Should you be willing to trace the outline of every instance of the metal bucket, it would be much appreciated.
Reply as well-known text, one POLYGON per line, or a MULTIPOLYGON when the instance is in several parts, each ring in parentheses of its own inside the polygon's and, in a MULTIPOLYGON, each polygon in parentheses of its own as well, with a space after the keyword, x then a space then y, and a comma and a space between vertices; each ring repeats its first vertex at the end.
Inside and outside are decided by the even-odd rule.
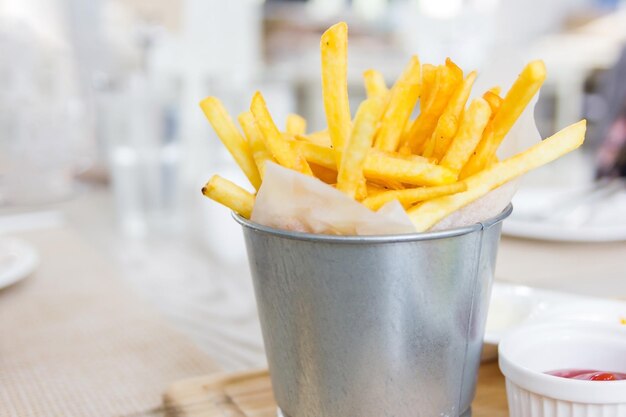
POLYGON ((275 398, 284 417, 454 417, 471 415, 470 405, 474 396, 501 223, 513 211, 510 205, 497 217, 471 226, 439 232, 386 236, 336 236, 299 233, 265 227, 235 216, 243 228, 275 398))

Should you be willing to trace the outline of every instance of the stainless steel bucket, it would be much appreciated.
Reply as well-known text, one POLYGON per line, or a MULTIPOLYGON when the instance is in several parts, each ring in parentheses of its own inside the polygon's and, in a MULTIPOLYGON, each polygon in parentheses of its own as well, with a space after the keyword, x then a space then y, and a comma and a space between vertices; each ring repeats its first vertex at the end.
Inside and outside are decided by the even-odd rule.
POLYGON ((502 221, 513 210, 511 205, 497 217, 468 227, 431 233, 385 236, 338 236, 297 233, 265 227, 235 216, 243 228, 275 398, 285 417, 454 417, 471 415, 470 407, 474 394, 493 274, 502 221))

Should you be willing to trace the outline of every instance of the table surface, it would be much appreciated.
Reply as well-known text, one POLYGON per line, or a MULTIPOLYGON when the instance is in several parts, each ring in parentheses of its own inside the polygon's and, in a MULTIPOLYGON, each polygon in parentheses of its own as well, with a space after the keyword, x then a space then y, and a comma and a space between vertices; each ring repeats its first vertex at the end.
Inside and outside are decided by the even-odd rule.
MULTIPOLYGON (((201 239, 185 239, 169 236, 155 236, 145 239, 125 238, 117 231, 111 195, 104 189, 88 192, 70 201, 39 209, 48 211, 45 222, 40 212, 26 221, 4 221, 0 212, 0 233, 8 230, 34 244, 40 252, 43 262, 35 274, 14 287, 0 291, 0 330, 15 337, 0 339, 0 415, 38 416, 50 414, 31 406, 27 393, 35 380, 42 400, 81 404, 73 390, 83 386, 81 393, 109 384, 109 391, 100 392, 98 402, 127 404, 116 409, 117 415, 156 405, 165 386, 174 380, 209 372, 218 368, 229 371, 266 367, 251 281, 243 255, 236 261, 227 261, 208 251, 201 239), (134 345, 136 355, 104 355, 112 348, 103 334, 114 334, 134 345), (116 389, 111 388, 111 381, 117 378, 125 382, 116 389), (57 319, 58 326, 47 326, 45 320, 57 319), (94 319, 109 314, 109 324, 94 319), (61 393, 61 397, 53 399, 54 393, 61 393)), ((626 243, 597 244, 551 243, 504 237, 501 242, 495 279, 509 282, 603 297, 626 298, 626 243)), ((93 407, 76 415, 113 415, 93 407)), ((127 344, 113 346, 120 352, 131 347, 127 344)), ((231 250, 243 250, 235 240, 231 250)))
POLYGON ((32 244, 41 254, 41 265, 33 276, 0 292, 0 416, 38 417, 42 416, 121 416, 142 411, 160 404, 162 391, 174 380, 214 372, 219 368, 213 361, 178 331, 167 325, 158 312, 129 291, 108 262, 80 236, 67 228, 49 228, 45 230, 23 232, 16 235, 32 244))

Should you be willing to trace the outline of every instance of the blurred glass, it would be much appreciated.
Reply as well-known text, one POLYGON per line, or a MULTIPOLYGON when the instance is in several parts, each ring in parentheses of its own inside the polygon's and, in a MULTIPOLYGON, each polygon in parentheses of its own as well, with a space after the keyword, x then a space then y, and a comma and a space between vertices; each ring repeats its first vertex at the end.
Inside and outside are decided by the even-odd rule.
POLYGON ((399 18, 403 31, 405 47, 408 53, 418 53, 423 62, 444 62, 447 57, 453 57, 454 61, 464 68, 478 68, 482 66, 489 51, 494 46, 496 30, 496 14, 500 0, 423 0, 421 1, 409 1, 405 3, 407 10, 399 18))
POLYGON ((61 199, 70 195, 74 189, 73 176, 80 165, 86 165, 89 152, 89 141, 85 140, 86 129, 83 123, 83 108, 73 74, 75 69, 71 51, 61 34, 57 36, 44 35, 33 27, 21 20, 2 17, 0 21, 0 109, 0 204, 7 205, 37 204, 61 199))
POLYGON ((180 150, 178 134, 178 93, 175 81, 155 80, 136 73, 123 82, 102 81, 97 94, 98 122, 98 134, 107 148, 108 159, 118 217, 123 232, 132 236, 140 237, 152 232, 169 234, 179 231, 182 225, 180 209, 180 175, 179 170, 180 150))

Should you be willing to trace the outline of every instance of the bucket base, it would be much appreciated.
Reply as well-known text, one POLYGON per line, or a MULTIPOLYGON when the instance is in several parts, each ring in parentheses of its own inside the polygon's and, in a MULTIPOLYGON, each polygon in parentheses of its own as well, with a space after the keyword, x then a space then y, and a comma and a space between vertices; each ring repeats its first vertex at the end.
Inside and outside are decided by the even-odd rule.
MULTIPOLYGON (((462 415, 458 416, 461 417, 471 417, 472 415, 472 411, 470 406, 462 415)), ((283 413, 281 409, 279 408, 277 408, 277 417, 292 417, 283 413)))

